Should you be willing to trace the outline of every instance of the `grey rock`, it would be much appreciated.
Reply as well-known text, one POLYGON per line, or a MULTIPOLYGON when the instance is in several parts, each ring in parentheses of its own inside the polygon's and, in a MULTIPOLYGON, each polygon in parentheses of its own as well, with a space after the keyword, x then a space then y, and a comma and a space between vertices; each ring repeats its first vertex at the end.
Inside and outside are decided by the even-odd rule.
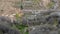
POLYGON ((11 19, 7 17, 4 16, 0 16, 0 32, 1 30, 3 34, 20 34, 19 30, 15 28, 16 29, 12 28, 15 23, 15 21, 14 19, 12 23, 11 20, 11 19))
POLYGON ((10 27, 7 27, 3 25, 0 25, 0 29, 3 33, 4 34, 20 34, 20 32, 19 31, 15 29, 11 29, 10 27))
POLYGON ((42 26, 38 26, 40 27, 36 26, 35 29, 30 31, 29 34, 55 34, 53 33, 58 34, 58 31, 54 29, 53 30, 52 32, 52 28, 53 28, 55 27, 44 26, 46 25, 42 26))

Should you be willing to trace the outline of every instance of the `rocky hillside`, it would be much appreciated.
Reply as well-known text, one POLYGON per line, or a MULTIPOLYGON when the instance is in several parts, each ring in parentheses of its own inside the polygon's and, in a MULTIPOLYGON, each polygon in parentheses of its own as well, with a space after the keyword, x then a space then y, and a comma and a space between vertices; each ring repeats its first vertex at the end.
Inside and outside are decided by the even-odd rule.
POLYGON ((0 34, 60 34, 60 9, 59 11, 60 7, 60 0, 0 0, 0 34))

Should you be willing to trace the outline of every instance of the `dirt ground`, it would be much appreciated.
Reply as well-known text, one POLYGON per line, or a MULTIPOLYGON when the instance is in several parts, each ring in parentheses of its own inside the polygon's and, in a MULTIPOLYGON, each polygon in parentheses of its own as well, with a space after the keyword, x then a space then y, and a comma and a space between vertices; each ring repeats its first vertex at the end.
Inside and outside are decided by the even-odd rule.
POLYGON ((0 16, 9 16, 17 13, 21 13, 21 10, 19 8, 15 8, 14 6, 16 2, 21 1, 19 0, 0 0, 0 16))

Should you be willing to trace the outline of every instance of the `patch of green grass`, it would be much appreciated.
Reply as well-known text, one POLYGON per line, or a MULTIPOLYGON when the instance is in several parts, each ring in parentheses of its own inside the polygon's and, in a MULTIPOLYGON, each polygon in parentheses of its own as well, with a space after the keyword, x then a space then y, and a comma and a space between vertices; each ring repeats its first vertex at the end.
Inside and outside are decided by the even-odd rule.
POLYGON ((29 27, 21 24, 20 25, 16 25, 17 28, 19 29, 23 29, 27 27, 29 27))
POLYGON ((53 7, 55 3, 54 2, 50 2, 47 6, 48 8, 52 8, 53 7))
POLYGON ((3 33, 0 29, 0 34, 4 34, 3 33))
POLYGON ((57 19, 55 18, 54 22, 54 26, 56 26, 58 23, 57 19))
POLYGON ((24 32, 24 31, 27 27, 28 30, 28 25, 23 25, 21 21, 23 19, 21 18, 20 17, 18 13, 14 16, 16 16, 16 20, 21 22, 18 22, 21 24, 17 24, 15 25, 17 29, 18 28, 21 33, 22 34, 29 34, 28 31, 24 32))
POLYGON ((25 29, 29 27, 28 26, 20 24, 21 25, 16 25, 16 26, 20 31, 22 34, 25 34, 23 33, 28 34, 29 34, 28 31, 24 32, 25 29))
POLYGON ((27 30, 25 33, 25 34, 29 34, 27 30))
POLYGON ((18 13, 17 12, 15 16, 16 18, 17 19, 20 17, 18 13))
POLYGON ((16 24, 17 29, 18 28, 21 33, 21 34, 25 34, 23 33, 28 34, 28 32, 24 32, 25 29, 29 27, 27 25, 23 25, 19 16, 19 14, 16 14, 16 18, 18 22, 19 18, 21 23, 20 24, 16 24))

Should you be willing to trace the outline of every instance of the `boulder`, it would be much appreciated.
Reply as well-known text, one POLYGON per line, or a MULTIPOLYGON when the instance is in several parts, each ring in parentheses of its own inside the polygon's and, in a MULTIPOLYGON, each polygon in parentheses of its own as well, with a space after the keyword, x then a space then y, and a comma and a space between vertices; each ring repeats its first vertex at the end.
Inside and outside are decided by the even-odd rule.
POLYGON ((3 16, 0 16, 0 32, 2 32, 4 34, 20 34, 20 32, 17 28, 13 28, 13 24, 14 26, 16 24, 14 19, 12 23, 11 20, 11 19, 7 17, 3 16))

